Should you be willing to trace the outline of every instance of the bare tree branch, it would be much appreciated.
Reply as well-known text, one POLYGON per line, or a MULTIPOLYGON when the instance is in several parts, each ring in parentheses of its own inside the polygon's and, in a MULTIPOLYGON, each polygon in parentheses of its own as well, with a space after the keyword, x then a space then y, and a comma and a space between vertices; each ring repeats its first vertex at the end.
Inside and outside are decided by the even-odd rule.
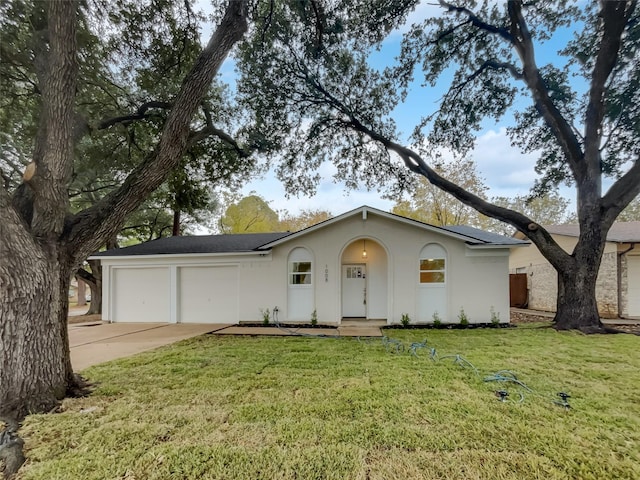
POLYGON ((155 101, 151 101, 143 104, 137 109, 136 113, 112 118, 101 121, 97 128, 100 130, 102 129, 106 129, 114 125, 122 123, 124 124, 128 124, 135 121, 143 120, 152 116, 147 114, 148 109, 171 109, 172 105, 167 102, 155 101))

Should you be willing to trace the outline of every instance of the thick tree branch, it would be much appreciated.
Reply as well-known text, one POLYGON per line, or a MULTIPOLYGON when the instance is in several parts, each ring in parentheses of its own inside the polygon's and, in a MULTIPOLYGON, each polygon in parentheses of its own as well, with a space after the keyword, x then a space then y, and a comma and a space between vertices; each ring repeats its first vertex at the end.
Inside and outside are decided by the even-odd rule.
POLYGON ((101 121, 97 127, 99 130, 106 129, 114 125, 121 123, 125 125, 135 121, 143 120, 150 117, 146 112, 150 109, 171 109, 172 105, 167 102, 151 101, 143 104, 137 109, 136 113, 112 118, 101 121))
POLYGON ((605 112, 605 102, 606 84, 617 62, 623 33, 636 2, 616 1, 607 1, 602 3, 600 14, 603 28, 598 52, 592 73, 588 104, 586 109, 585 122, 585 158, 590 175, 600 177, 601 172, 600 163, 600 146, 602 135, 602 124, 605 112))
POLYGON ((217 71, 232 48, 244 35, 247 29, 247 1, 230 0, 224 17, 208 43, 199 56, 191 70, 187 75, 168 115, 159 143, 155 149, 127 178, 120 188, 104 197, 101 201, 70 219, 64 233, 67 243, 74 246, 73 254, 77 260, 83 259, 96 250, 117 232, 124 222, 127 215, 137 208, 151 192, 161 185, 165 178, 178 164, 188 146, 191 120, 206 94, 217 71))
POLYGON ((550 98, 548 90, 536 64, 532 39, 527 25, 522 13, 522 0, 509 0, 508 5, 508 11, 511 22, 510 29, 512 38, 511 42, 518 54, 523 64, 523 78, 532 94, 536 108, 542 116, 560 145, 578 185, 582 182, 586 174, 583 159, 583 153, 580 142, 570 125, 550 98))
POLYGON ((601 204, 604 215, 604 221, 610 225, 631 201, 640 194, 640 158, 637 158, 631 168, 619 179, 612 185, 602 199, 601 204))
POLYGON ((95 289, 96 283, 96 279, 94 275, 83 268, 79 268, 75 271, 75 275, 81 279, 86 283, 93 286, 95 289))
POLYGON ((242 159, 250 156, 250 152, 242 148, 233 137, 222 130, 214 126, 212 116, 209 108, 205 101, 201 105, 205 118, 206 126, 200 130, 192 132, 189 139, 189 145, 193 145, 212 135, 217 137, 224 142, 231 146, 242 159))
POLYGON ((69 204, 67 188, 72 172, 74 128, 74 113, 77 76, 76 47, 76 3, 72 1, 48 2, 49 47, 46 51, 46 63, 43 67, 44 75, 41 83, 43 103, 37 150, 43 154, 35 158, 35 172, 25 179, 34 190, 32 232, 37 237, 56 238, 62 231, 69 204), (47 124, 55 124, 55 128, 47 128, 47 124))
POLYGON ((569 260, 569 255, 560 247, 546 230, 528 217, 518 212, 493 204, 470 192, 441 176, 425 162, 419 154, 412 150, 397 143, 362 123, 355 114, 326 89, 315 77, 308 75, 307 80, 325 99, 326 103, 346 118, 342 122, 344 126, 361 133, 384 146, 388 151, 396 153, 410 170, 415 173, 423 176, 436 187, 450 194, 463 203, 488 216, 510 224, 523 233, 537 245, 546 251, 550 262, 555 268, 563 268, 569 260))
POLYGON ((507 28, 501 27, 497 27, 484 21, 469 9, 468 8, 454 5, 443 0, 439 0, 440 5, 447 9, 447 11, 454 12, 466 16, 473 25, 478 28, 492 34, 496 34, 509 41, 510 42, 512 41, 511 34, 507 28))
POLYGON ((225 132, 213 126, 207 126, 197 131, 192 132, 189 138, 189 145, 193 145, 210 136, 215 136, 232 147, 239 157, 244 158, 250 156, 250 153, 241 147, 234 138, 225 132))

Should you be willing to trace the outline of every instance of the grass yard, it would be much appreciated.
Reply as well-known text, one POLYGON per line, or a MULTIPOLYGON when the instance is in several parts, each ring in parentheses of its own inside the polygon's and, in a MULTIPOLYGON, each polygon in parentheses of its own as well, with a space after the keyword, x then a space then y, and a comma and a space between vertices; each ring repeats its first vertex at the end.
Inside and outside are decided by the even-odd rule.
POLYGON ((354 479, 640 479, 640 337, 629 335, 586 336, 533 326, 510 329, 454 330, 386 330, 387 335, 407 343, 427 339, 440 355, 460 353, 477 367, 481 376, 448 360, 433 362, 424 348, 418 356, 389 354, 379 341, 368 344, 352 339, 318 339, 294 337, 200 337, 152 352, 85 370, 84 374, 98 385, 92 397, 65 401, 63 414, 29 416, 22 430, 28 460, 21 473, 21 479, 354 479), (520 387, 482 382, 483 377, 502 369, 513 370, 535 393, 525 393, 524 403, 498 401, 493 391, 506 387, 515 401, 520 387), (572 394, 570 411, 551 403, 559 390, 572 394))

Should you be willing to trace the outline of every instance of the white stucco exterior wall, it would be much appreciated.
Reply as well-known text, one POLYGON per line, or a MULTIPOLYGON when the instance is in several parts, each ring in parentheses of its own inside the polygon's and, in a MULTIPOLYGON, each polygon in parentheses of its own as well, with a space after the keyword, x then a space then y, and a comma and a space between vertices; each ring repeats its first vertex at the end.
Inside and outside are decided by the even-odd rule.
MULTIPOLYGON (((346 263, 367 264, 367 318, 386 319, 389 324, 399 324, 403 313, 407 313, 414 323, 418 317, 419 273, 419 256, 424 246, 433 242, 440 245, 447 251, 446 276, 446 296, 447 314, 441 318, 444 323, 458 323, 458 315, 462 307, 471 323, 489 323, 492 307, 504 323, 509 319, 508 271, 509 265, 509 248, 474 249, 467 246, 463 240, 370 212, 366 216, 355 214, 277 243, 270 252, 233 255, 158 255, 151 258, 142 256, 102 258, 104 279, 103 288, 104 301, 103 320, 114 320, 114 303, 119 301, 114 296, 113 272, 120 268, 165 268, 169 279, 174 278, 168 300, 170 321, 182 321, 178 288, 180 272, 182 267, 224 265, 237 267, 239 296, 237 317, 228 321, 262 321, 260 310, 278 308, 280 321, 288 321, 288 256, 294 248, 303 247, 311 253, 313 265, 313 308, 309 308, 307 324, 315 308, 320 324, 338 324, 342 318, 341 303, 342 265, 346 263), (362 242, 366 238, 367 259, 362 258, 362 242)), ((158 295, 153 286, 138 285, 139 293, 143 298, 158 295)), ((200 295, 206 295, 208 287, 214 291, 222 287, 214 285, 194 287, 200 295)))

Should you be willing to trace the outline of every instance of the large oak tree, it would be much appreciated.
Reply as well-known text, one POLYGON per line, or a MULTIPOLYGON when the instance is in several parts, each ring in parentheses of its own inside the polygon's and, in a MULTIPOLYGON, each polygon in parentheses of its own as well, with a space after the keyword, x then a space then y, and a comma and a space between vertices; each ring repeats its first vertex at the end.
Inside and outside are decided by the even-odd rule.
POLYGON ((159 134, 146 145, 148 155, 126 177, 119 179, 120 186, 91 206, 74 213, 70 210, 69 189, 74 167, 74 142, 79 138, 77 113, 78 78, 86 58, 78 56, 78 23, 90 21, 83 15, 78 2, 62 0, 46 3, 45 30, 37 32, 45 42, 33 60, 37 65, 38 125, 31 162, 24 173, 23 183, 14 191, 0 187, 0 360, 0 418, 17 420, 29 412, 49 411, 63 397, 77 388, 78 380, 74 375, 70 361, 66 321, 67 317, 69 279, 79 263, 117 233, 127 217, 160 185, 179 163, 188 147, 211 132, 224 138, 224 133, 211 124, 192 132, 192 120, 210 89, 213 80, 226 56, 247 30, 247 2, 236 0, 228 2, 219 25, 188 71, 170 105, 163 105, 167 113, 159 134))
POLYGON ((640 15, 636 0, 591 2, 537 2, 510 1, 440 2, 438 15, 412 26, 404 35, 397 63, 385 69, 371 68, 369 60, 390 32, 403 24, 418 1, 374 1, 354 0, 339 2, 312 0, 305 2, 277 2, 263 5, 261 24, 244 51, 242 92, 262 91, 260 98, 246 97, 284 153, 278 172, 289 190, 308 190, 315 180, 315 166, 330 160, 338 167, 337 178, 351 185, 375 186, 387 181, 401 191, 411 185, 411 173, 417 174, 483 214, 509 224, 529 237, 558 272, 557 328, 595 332, 603 330, 595 299, 595 284, 608 230, 619 214, 640 192, 639 84, 640 15), (468 154, 485 119, 499 119, 510 114, 512 142, 526 152, 539 151, 538 169, 542 174, 533 191, 542 195, 560 181, 575 185, 580 236, 573 252, 567 254, 541 225, 521 212, 497 205, 445 178, 432 167, 439 158, 433 154, 444 147, 461 156, 468 154), (432 88, 445 86, 435 111, 425 101, 424 118, 408 141, 401 136, 394 121, 394 108, 417 88, 432 88), (540 64, 542 47, 549 48, 545 41, 555 36, 556 41, 566 40, 561 51, 546 54, 555 60, 540 64), (603 192, 604 178, 612 178, 612 185, 603 192))

